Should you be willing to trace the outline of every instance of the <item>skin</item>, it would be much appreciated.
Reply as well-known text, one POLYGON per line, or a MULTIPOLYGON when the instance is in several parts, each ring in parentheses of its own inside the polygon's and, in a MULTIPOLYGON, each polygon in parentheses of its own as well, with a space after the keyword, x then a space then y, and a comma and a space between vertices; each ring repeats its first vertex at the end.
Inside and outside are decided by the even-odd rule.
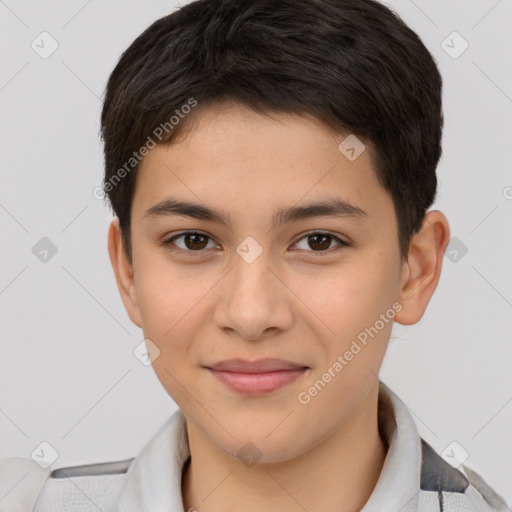
POLYGON ((387 450, 379 434, 377 420, 378 374, 391 333, 392 322, 387 323, 308 404, 299 403, 298 394, 308 390, 349 347, 354 339, 396 303, 402 307, 393 320, 408 325, 420 320, 439 281, 444 252, 449 240, 449 224, 441 211, 428 211, 421 231, 413 236, 407 260, 401 261, 398 242, 398 225, 391 197, 376 179, 369 147, 352 162, 337 149, 344 136, 334 133, 318 121, 308 117, 273 113, 271 118, 254 113, 242 105, 228 104, 204 110, 189 135, 175 144, 155 147, 142 161, 132 206, 133 267, 127 261, 117 218, 109 226, 108 249, 120 293, 129 317, 161 351, 152 364, 160 381, 186 417, 191 461, 182 474, 183 508, 201 511, 358 511, 364 506, 377 482, 387 450), (254 360, 265 357, 280 358, 310 367, 297 380, 267 395, 256 397, 233 392, 217 379, 203 366, 234 357, 254 360), (271 228, 272 214, 281 208, 304 205, 335 196, 364 210, 364 218, 325 216, 307 218, 271 228), (177 216, 143 217, 148 208, 169 197, 222 209, 233 220, 230 228, 213 221, 177 216), (263 250, 256 260, 248 264, 235 250, 250 235, 263 250), (238 450, 250 441, 262 456, 250 467, 237 458, 238 450), (199 230, 208 237, 195 243, 183 237, 166 246, 163 242, 183 230, 199 230), (319 251, 321 240, 310 237, 319 231, 333 234, 319 251), (350 245, 341 245, 336 236, 350 245))

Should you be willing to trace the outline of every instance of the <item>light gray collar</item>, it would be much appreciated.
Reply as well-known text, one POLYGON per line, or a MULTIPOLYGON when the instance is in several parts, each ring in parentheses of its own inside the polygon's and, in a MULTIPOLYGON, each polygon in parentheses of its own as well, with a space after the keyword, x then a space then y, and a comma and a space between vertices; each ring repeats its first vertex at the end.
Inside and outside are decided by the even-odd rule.
MULTIPOLYGON (((129 512, 135 510, 147 512, 183 512, 181 481, 183 467, 190 455, 186 429, 186 419, 181 411, 177 410, 164 424, 152 439, 148 442, 135 459, 127 472, 125 482, 119 495, 116 512, 129 512)), ((421 465, 421 440, 414 421, 407 408, 389 388, 381 382, 379 393, 379 428, 388 445, 388 450, 380 477, 372 494, 361 512, 380 512, 384 509, 405 512, 416 511, 420 487, 421 465)))

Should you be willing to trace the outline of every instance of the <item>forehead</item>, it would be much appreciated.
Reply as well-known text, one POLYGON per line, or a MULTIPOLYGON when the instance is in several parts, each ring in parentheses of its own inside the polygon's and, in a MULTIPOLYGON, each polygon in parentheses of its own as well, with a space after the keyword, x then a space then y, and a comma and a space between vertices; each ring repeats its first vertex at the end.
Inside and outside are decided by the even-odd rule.
MULTIPOLYGON (((185 137, 166 145, 158 145, 145 156, 138 170, 137 184, 132 205, 132 215, 142 217, 147 210, 168 196, 184 198, 229 210, 231 206, 241 208, 251 216, 276 213, 272 210, 299 203, 309 203, 317 199, 336 196, 364 210, 385 215, 392 203, 389 194, 381 187, 374 170, 369 147, 354 146, 359 155, 354 159, 351 153, 346 154, 344 142, 350 134, 336 134, 322 123, 310 117, 272 112, 269 117, 255 112, 244 106, 235 104, 205 109, 195 119, 185 137)), ((352 147, 359 140, 353 139, 352 147)))

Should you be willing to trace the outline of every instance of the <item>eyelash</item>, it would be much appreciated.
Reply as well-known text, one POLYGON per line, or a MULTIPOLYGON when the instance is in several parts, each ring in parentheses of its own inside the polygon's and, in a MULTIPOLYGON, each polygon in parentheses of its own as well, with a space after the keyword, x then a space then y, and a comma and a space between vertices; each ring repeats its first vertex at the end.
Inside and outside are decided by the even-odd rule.
MULTIPOLYGON (((197 231, 183 231, 183 232, 176 234, 162 242, 163 246, 168 246, 170 250, 184 254, 184 255, 192 257, 199 256, 207 249, 195 250, 186 250, 175 246, 171 248, 171 246, 175 240, 188 235, 201 235, 209 240, 213 240, 211 237, 204 233, 197 231)), ((312 231, 305 234, 294 243, 295 245, 305 238, 315 235, 327 235, 339 243, 337 247, 321 251, 306 250, 306 252, 309 252, 321 257, 327 254, 331 254, 335 251, 351 245, 347 242, 346 242, 330 232, 316 231, 312 231)))

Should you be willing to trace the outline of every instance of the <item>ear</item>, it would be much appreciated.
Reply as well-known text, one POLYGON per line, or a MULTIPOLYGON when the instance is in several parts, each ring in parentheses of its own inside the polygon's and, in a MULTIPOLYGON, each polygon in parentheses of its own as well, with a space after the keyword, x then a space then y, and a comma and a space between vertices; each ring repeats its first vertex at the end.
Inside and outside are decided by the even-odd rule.
POLYGON ((133 269, 129 262, 124 249, 122 236, 122 232, 119 225, 119 220, 116 216, 110 223, 108 235, 108 250, 110 259, 114 272, 119 292, 127 312, 133 323, 142 328, 141 317, 137 297, 133 269))
POLYGON ((412 237, 407 261, 404 264, 398 302, 402 305, 402 309, 395 316, 395 321, 404 325, 409 325, 418 322, 422 317, 439 281, 445 251, 450 239, 450 231, 448 221, 442 212, 436 210, 427 212, 421 229, 412 237))

